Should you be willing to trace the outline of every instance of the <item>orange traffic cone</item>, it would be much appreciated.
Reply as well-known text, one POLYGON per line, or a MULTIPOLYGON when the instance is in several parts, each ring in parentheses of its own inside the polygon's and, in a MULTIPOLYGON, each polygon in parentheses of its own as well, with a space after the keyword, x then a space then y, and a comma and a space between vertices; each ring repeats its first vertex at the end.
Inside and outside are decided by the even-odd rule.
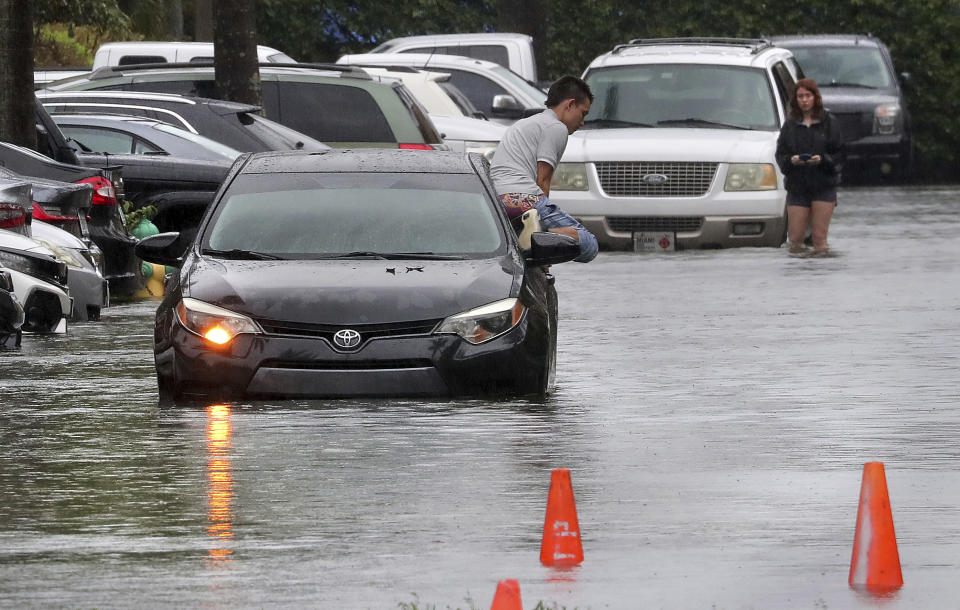
POLYGON ((560 468, 552 471, 540 556, 541 564, 548 566, 571 566, 579 564, 583 561, 583 553, 574 497, 570 479, 570 469, 560 468))
POLYGON ((864 586, 868 589, 895 589, 902 586, 903 582, 883 463, 879 462, 871 462, 864 465, 860 498, 849 579, 850 586, 864 586))
POLYGON ((518 581, 514 579, 509 579, 498 582, 498 586, 492 603, 491 610, 522 610, 520 591, 518 581))

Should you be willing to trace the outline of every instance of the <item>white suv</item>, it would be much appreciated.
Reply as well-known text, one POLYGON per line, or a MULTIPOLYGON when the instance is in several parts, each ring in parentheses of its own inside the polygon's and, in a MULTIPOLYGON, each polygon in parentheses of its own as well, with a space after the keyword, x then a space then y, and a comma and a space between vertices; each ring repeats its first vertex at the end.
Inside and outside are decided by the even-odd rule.
POLYGON ((570 138, 551 185, 551 198, 590 229, 605 248, 644 250, 746 246, 781 246, 786 236, 784 180, 775 163, 776 142, 794 83, 802 74, 791 53, 760 39, 635 39, 595 59, 582 75, 596 96, 584 127, 570 138))

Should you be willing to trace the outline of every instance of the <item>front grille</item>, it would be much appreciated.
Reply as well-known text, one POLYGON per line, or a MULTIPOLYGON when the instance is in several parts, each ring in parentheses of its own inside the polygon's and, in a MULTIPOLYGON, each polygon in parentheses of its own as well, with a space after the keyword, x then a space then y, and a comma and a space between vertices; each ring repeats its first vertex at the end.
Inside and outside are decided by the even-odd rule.
POLYGON ((714 178, 719 164, 711 162, 599 162, 595 164, 603 191, 610 196, 671 197, 697 197, 706 194, 714 178), (653 178, 643 181, 644 176, 665 175, 668 181, 658 184, 652 182, 653 178))
POLYGON ((685 216, 669 217, 647 216, 621 216, 611 217, 607 216, 606 221, 611 230, 617 232, 698 232, 703 224, 703 217, 685 216))
POLYGON ((322 361, 300 361, 272 360, 264 361, 260 366, 268 368, 295 369, 324 370, 372 370, 425 368, 433 366, 429 359, 402 359, 400 360, 386 360, 322 361))
POLYGON ((332 343, 334 334, 339 330, 350 329, 357 331, 361 337, 361 345, 370 339, 379 337, 429 334, 443 319, 422 320, 383 324, 344 324, 336 325, 303 323, 258 319, 256 320, 266 334, 323 338, 332 343))
POLYGON ((866 113, 853 112, 849 113, 833 113, 839 125, 841 135, 844 142, 851 142, 872 135, 873 131, 873 113, 866 113))

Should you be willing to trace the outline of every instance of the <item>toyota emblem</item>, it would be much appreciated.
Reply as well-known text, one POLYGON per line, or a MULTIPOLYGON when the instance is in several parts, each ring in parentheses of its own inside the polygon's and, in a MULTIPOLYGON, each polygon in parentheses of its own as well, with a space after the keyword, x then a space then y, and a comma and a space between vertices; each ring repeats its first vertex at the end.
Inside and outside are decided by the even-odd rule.
POLYGON ((341 329, 334 334, 333 339, 334 343, 339 347, 346 349, 354 348, 359 345, 361 338, 360 334, 356 331, 351 329, 341 329))
POLYGON ((667 175, 655 173, 650 173, 652 174, 647 174, 642 177, 641 181, 646 184, 655 185, 665 184, 669 181, 669 177, 667 175))

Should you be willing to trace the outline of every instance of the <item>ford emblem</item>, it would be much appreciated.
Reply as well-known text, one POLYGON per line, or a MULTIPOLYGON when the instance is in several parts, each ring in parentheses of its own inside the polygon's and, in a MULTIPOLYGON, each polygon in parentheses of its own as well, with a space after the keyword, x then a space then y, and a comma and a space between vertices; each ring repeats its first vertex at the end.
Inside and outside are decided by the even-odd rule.
POLYGON ((361 337, 357 331, 350 329, 343 329, 336 332, 333 337, 333 340, 336 345, 341 348, 348 349, 356 347, 360 343, 361 337))
POLYGON ((654 173, 644 175, 641 179, 642 183, 653 185, 660 185, 669 182, 669 178, 667 175, 654 173))

